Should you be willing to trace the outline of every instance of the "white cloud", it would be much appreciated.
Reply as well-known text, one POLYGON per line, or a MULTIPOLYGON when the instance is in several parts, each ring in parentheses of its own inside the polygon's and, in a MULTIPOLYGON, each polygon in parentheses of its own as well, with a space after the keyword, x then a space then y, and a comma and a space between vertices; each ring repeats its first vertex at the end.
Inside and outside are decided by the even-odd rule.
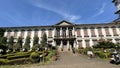
POLYGON ((106 3, 103 3, 102 6, 98 12, 94 15, 91 17, 96 17, 102 14, 103 12, 104 14, 104 9, 106 5, 106 3))
MULTIPOLYGON (((80 19, 82 17, 80 16, 68 13, 65 9, 64 7, 56 7, 55 5, 51 5, 47 3, 42 0, 31 0, 31 2, 30 2, 32 5, 46 10, 51 11, 58 14, 62 16, 66 19, 72 22, 76 22, 75 21, 80 19)), ((60 2, 60 1, 59 0, 59 2, 60 2)))

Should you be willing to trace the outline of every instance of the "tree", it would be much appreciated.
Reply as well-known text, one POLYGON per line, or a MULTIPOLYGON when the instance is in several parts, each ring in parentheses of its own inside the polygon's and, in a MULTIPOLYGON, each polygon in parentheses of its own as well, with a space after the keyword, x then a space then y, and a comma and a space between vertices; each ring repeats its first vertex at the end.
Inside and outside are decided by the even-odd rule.
POLYGON ((13 51, 13 49, 14 39, 12 35, 9 39, 8 44, 8 49, 12 51, 13 51))
POLYGON ((6 46, 7 42, 7 38, 5 37, 0 37, 1 38, 0 43, 0 50, 2 50, 1 54, 6 54, 6 50, 9 48, 6 46))
POLYGON ((28 36, 27 35, 24 46, 22 47, 26 50, 24 51, 28 51, 30 48, 30 37, 28 36))
POLYGON ((41 41, 41 46, 44 47, 47 45, 47 38, 46 33, 44 33, 41 41))
POLYGON ((7 43, 7 37, 1 37, 1 39, 0 43, 4 45, 8 44, 7 43))
POLYGON ((102 39, 99 40, 97 45, 93 46, 95 48, 115 48, 116 45, 117 47, 117 44, 115 44, 109 41, 102 39))
POLYGON ((39 40, 39 38, 36 34, 34 37, 33 46, 37 44, 38 44, 39 40))
POLYGON ((0 37, 3 37, 5 30, 2 28, 0 28, 0 37))
POLYGON ((39 44, 35 44, 32 48, 33 51, 36 51, 37 50, 38 52, 39 48, 39 44))
POLYGON ((39 42, 38 44, 39 40, 39 38, 36 34, 33 39, 34 39, 33 44, 32 50, 35 51, 35 50, 39 50, 39 42))
POLYGON ((19 37, 17 41, 16 45, 14 45, 14 50, 16 51, 20 51, 22 48, 22 44, 23 42, 21 37, 19 37))

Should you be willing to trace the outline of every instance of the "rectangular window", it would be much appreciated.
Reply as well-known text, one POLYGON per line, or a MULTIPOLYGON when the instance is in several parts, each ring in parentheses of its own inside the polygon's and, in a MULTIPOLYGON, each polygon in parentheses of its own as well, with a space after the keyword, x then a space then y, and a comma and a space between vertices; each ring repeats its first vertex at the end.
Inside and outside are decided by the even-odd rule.
POLYGON ((26 35, 30 37, 31 35, 31 31, 28 31, 28 35, 26 35))
POLYGON ((35 31, 34 36, 38 36, 38 31, 35 31))
POLYGON ((10 37, 11 32, 7 32, 7 38, 11 38, 10 37))
POLYGON ((49 38, 53 37, 52 36, 52 30, 49 30, 48 35, 49 38))
POLYGON ((78 48, 82 48, 82 40, 78 40, 78 48))
POLYGON ((24 38, 24 31, 21 31, 21 38, 24 38))
POLYGON ((17 32, 15 30, 14 34, 14 38, 17 38, 17 32))
POLYGON ((43 36, 45 32, 46 31, 42 31, 41 33, 41 37, 43 37, 43 36))
POLYGON ((91 40, 93 41, 93 45, 96 45, 98 43, 96 39, 91 40))
POLYGON ((88 34, 88 30, 86 29, 84 29, 84 35, 85 37, 89 37, 88 34))
POLYGON ((95 33, 95 29, 91 29, 91 35, 92 37, 96 37, 95 33))
POLYGON ((116 43, 119 44, 120 44, 120 39, 115 39, 116 43))
POLYGON ((100 37, 103 37, 102 29, 100 28, 98 28, 98 33, 100 37))
POLYGON ((113 34, 114 36, 118 36, 116 29, 117 28, 112 28, 113 32, 113 34))
POLYGON ((77 31, 77 36, 80 37, 81 35, 80 29, 75 30, 77 31))
POLYGON ((85 40, 86 44, 86 47, 90 47, 90 43, 89 40, 85 40))
POLYGON ((111 36, 109 30, 109 28, 105 28, 106 36, 111 36))

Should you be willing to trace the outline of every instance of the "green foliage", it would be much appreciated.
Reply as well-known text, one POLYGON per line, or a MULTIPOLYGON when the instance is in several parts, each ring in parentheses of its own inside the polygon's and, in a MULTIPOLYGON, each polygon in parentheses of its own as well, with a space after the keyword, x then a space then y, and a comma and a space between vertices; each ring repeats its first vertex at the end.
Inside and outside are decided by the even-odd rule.
POLYGON ((40 61, 40 58, 38 53, 36 52, 32 52, 30 56, 30 60, 34 63, 36 63, 40 61))
POLYGON ((97 45, 93 46, 93 48, 116 48, 114 47, 119 45, 113 43, 109 41, 103 40, 103 39, 99 41, 97 45))
POLYGON ((13 47, 15 51, 20 51, 22 48, 22 42, 23 44, 22 39, 20 36, 17 41, 16 45, 13 46, 15 47, 13 47))
POLYGON ((13 49, 14 39, 12 35, 9 39, 8 43, 8 47, 12 52, 13 49))
POLYGON ((96 51, 98 52, 94 52, 96 53, 94 54, 100 58, 106 58, 106 54, 105 56, 104 52, 100 51, 96 51))
POLYGON ((7 59, 10 60, 21 58, 26 58, 30 56, 30 54, 21 54, 23 55, 18 54, 20 55, 8 56, 7 59))
POLYGON ((26 50, 24 51, 28 51, 30 48, 30 37, 28 36, 27 35, 24 46, 22 47, 26 50))
POLYGON ((39 40, 39 37, 35 35, 34 38, 33 45, 34 45, 38 44, 39 40))
POLYGON ((29 60, 30 63, 30 60, 29 55, 30 57, 30 52, 18 52, 16 53, 12 53, 4 55, 1 55, 0 58, 0 64, 25 64, 23 63, 29 60), (7 63, 6 61, 7 59, 7 63), (1 61, 1 59, 2 59, 2 60, 1 61), (3 61, 3 62, 2 63, 2 61, 3 61))
POLYGON ((0 53, 2 54, 6 54, 6 50, 9 48, 5 45, 0 44, 0 49, 4 50, 0 53))
POLYGON ((2 28, 0 28, 0 37, 3 37, 5 30, 2 28))
POLYGON ((7 38, 5 37, 1 37, 0 43, 4 45, 8 44, 7 43, 7 38))
POLYGON ((37 44, 33 46, 32 49, 34 51, 39 50, 40 45, 38 44, 37 44))
POLYGON ((51 50, 50 52, 49 50, 48 56, 47 54, 46 59, 47 61, 51 59, 53 55, 54 57, 57 53, 57 51, 55 50, 51 50))
POLYGON ((43 47, 45 47, 47 44, 47 37, 46 33, 44 33, 42 38, 41 45, 43 47))
POLYGON ((4 65, 9 61, 6 59, 1 59, 0 57, 0 65, 4 65))
POLYGON ((6 51, 8 48, 6 44, 7 44, 7 38, 5 37, 1 37, 0 42, 0 49, 4 50, 3 51, 2 54, 6 54, 6 51))
POLYGON ((20 58, 16 59, 7 61, 7 63, 5 64, 9 65, 22 64, 30 63, 30 59, 28 58, 20 58))

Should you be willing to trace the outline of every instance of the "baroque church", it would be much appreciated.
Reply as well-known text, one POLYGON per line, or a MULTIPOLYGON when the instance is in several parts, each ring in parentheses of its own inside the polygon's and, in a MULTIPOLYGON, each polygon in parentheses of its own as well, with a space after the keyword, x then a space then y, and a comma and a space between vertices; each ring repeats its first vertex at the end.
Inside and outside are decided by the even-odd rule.
POLYGON ((31 37, 31 41, 30 45, 31 49, 33 45, 33 38, 36 34, 39 38, 39 43, 40 45, 41 38, 45 32, 47 36, 47 43, 51 44, 53 46, 57 46, 59 50, 62 48, 63 48, 63 51, 68 51, 68 48, 81 48, 90 47, 96 44, 97 44, 98 40, 102 38, 103 39, 105 39, 111 42, 119 44, 120 42, 120 0, 114 0, 111 2, 115 3, 115 6, 119 9, 114 13, 119 15, 119 18, 111 22, 102 24, 77 24, 69 22, 64 20, 56 24, 47 26, 33 26, 17 27, 5 27, 5 30, 4 37, 7 37, 9 39, 12 35, 14 38, 14 42, 17 42, 17 38, 20 37, 22 37, 23 41, 23 45, 24 45, 26 37, 29 36, 31 37))

